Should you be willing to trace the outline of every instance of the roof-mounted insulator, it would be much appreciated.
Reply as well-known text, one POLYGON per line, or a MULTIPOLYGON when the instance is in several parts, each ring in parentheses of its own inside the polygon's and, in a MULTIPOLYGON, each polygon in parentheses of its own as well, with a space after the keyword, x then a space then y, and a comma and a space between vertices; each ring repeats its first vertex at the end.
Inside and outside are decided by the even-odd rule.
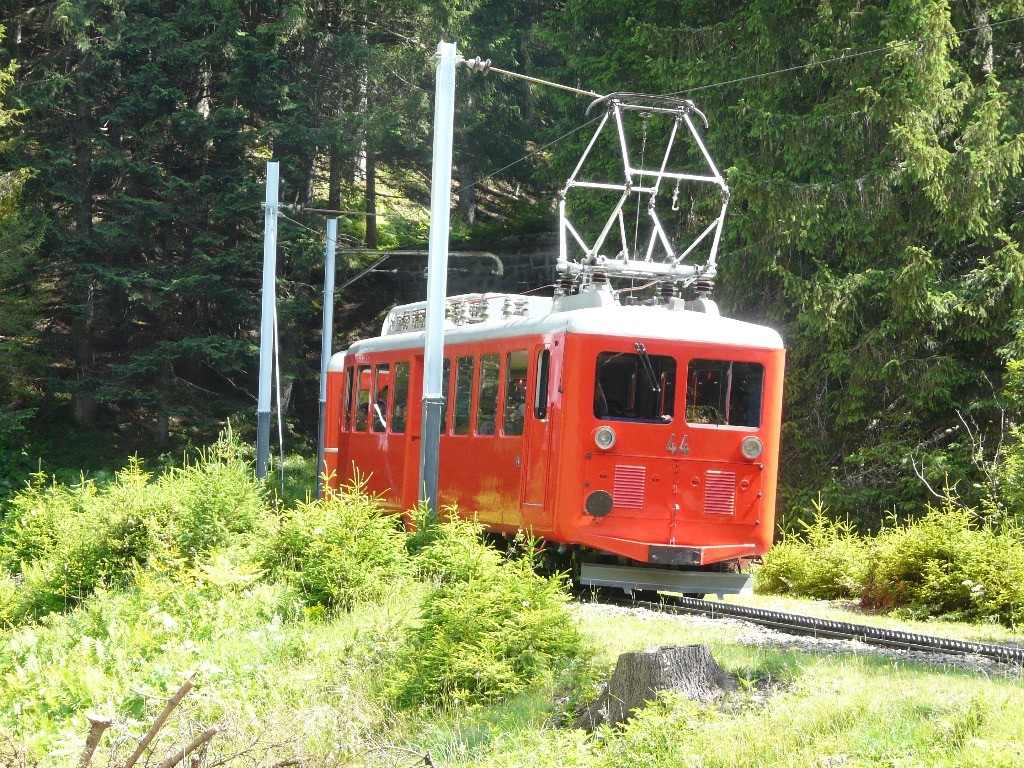
POLYGON ((713 290, 714 286, 714 280, 707 277, 701 277, 694 281, 693 286, 698 298, 707 298, 713 290))
POLYGON ((571 295, 575 292, 576 284, 576 277, 571 274, 564 274, 561 278, 556 288, 556 295, 571 295))

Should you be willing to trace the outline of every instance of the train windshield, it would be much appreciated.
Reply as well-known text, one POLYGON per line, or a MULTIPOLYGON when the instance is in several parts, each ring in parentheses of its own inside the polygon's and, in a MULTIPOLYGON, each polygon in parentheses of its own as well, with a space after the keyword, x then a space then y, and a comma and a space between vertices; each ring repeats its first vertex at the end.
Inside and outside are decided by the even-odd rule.
POLYGON ((595 417, 602 419, 659 423, 670 423, 674 415, 674 404, 677 363, 673 357, 648 354, 642 345, 638 345, 638 353, 614 352, 602 352, 597 357, 593 410, 595 417))
POLYGON ((761 423, 761 413, 764 367, 757 363, 696 359, 689 362, 686 401, 686 421, 691 424, 723 425, 758 428, 761 423))

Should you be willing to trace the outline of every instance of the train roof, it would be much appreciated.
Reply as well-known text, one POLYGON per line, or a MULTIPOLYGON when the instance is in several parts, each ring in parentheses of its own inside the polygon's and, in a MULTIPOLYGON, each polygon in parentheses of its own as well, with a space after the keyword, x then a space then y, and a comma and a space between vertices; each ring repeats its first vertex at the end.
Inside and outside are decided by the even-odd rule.
MULTIPOLYGON (((659 339, 731 345, 767 349, 784 349, 781 336, 773 328, 719 316, 713 302, 686 302, 677 298, 656 306, 642 305, 622 306, 609 290, 552 298, 495 294, 477 294, 449 298, 447 302, 445 344, 503 339, 550 333, 620 336, 641 339, 659 339)), ((421 322, 425 315, 425 301, 393 308, 385 320, 381 336, 355 342, 347 352, 353 354, 423 347, 425 333, 421 322)), ((341 369, 343 354, 332 358, 331 370, 341 369)))

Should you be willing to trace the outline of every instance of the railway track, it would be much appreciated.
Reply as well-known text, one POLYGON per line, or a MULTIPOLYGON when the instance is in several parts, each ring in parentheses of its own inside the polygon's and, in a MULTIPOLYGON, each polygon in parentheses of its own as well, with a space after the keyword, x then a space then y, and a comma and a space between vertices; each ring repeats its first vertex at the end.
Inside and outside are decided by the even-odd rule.
POLYGON ((1024 647, 965 641, 824 619, 801 615, 684 597, 673 598, 670 602, 635 600, 631 598, 611 598, 603 596, 598 600, 603 603, 628 607, 642 607, 661 612, 675 614, 700 614, 715 618, 735 618, 795 634, 834 639, 856 640, 866 644, 906 650, 985 657, 1008 665, 1024 665, 1024 647))

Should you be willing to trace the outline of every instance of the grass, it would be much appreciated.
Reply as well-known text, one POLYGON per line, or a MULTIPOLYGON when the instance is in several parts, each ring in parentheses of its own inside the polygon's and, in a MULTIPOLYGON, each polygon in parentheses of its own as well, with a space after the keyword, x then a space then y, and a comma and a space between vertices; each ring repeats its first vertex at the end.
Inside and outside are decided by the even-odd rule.
POLYGON ((189 671, 198 671, 196 693, 189 698, 189 718, 209 724, 226 721, 233 724, 231 733, 220 740, 233 748, 260 737, 267 745, 281 743, 280 753, 296 752, 327 757, 354 753, 387 716, 379 699, 387 655, 393 651, 393 626, 409 618, 408 592, 394 592, 388 599, 355 613, 339 613, 328 621, 305 617, 299 596, 281 584, 245 588, 198 583, 185 587, 152 580, 129 592, 98 594, 71 614, 51 616, 45 623, 6 633, 0 669, 4 682, 0 696, 0 730, 18 734, 37 756, 79 753, 86 733, 85 713, 92 710, 142 723, 151 714, 153 703, 173 692, 189 671))
MULTIPOLYGON (((408 766, 428 751, 436 766, 596 766, 1000 766, 1024 766, 1024 718, 1016 705, 1022 693, 1020 679, 908 662, 877 654, 816 654, 750 643, 752 632, 730 623, 584 605, 570 605, 564 634, 544 636, 539 631, 565 616, 551 583, 527 583, 532 575, 480 546, 472 524, 445 526, 396 546, 388 533, 389 556, 409 558, 405 568, 347 595, 312 588, 330 577, 306 557, 328 547, 347 571, 369 567, 360 552, 373 537, 350 542, 347 530, 369 530, 375 514, 364 496, 341 507, 278 502, 237 471, 237 455, 149 480, 135 471, 104 486, 32 491, 13 507, 26 519, 53 504, 46 526, 12 520, 11 569, 45 559, 59 569, 75 551, 122 569, 45 612, 12 615, 0 634, 0 766, 76 766, 88 731, 87 712, 116 718, 93 765, 116 764, 189 672, 196 672, 196 688, 165 730, 150 762, 152 766, 204 726, 221 726, 205 765, 244 752, 232 765, 269 766, 301 755, 309 766, 408 766), (622 652, 705 642, 723 668, 741 678, 741 691, 710 708, 666 696, 623 728, 587 733, 552 726, 552 718, 585 701, 622 652), (86 546, 91 525, 129 513, 145 523, 149 543, 125 560, 120 549, 94 554, 86 546), (268 556, 285 533, 293 544, 284 561, 268 556), (260 512, 257 525, 237 509, 243 497, 260 512)), ((848 605, 752 595, 740 599, 747 604, 885 626, 907 626, 907 622, 846 611, 848 605)), ((1003 626, 915 622, 911 629, 967 639, 1010 641, 1021 639, 1003 626)), ((3 581, 8 597, 33 585, 14 569, 3 581)), ((288 498, 305 498, 302 484, 294 485, 288 498)))
POLYGON ((817 655, 742 644, 725 624, 645 613, 624 613, 587 605, 573 608, 581 631, 591 640, 595 669, 610 669, 619 653, 666 644, 707 643, 721 665, 747 682, 725 708, 699 709, 684 701, 667 700, 624 729, 593 735, 547 727, 561 685, 548 681, 497 704, 446 709, 394 709, 380 694, 388 685, 401 627, 414 619, 421 584, 409 581, 351 612, 310 615, 299 595, 286 584, 255 582, 223 561, 207 567, 207 576, 186 585, 156 576, 141 580, 130 590, 100 591, 76 609, 3 634, 0 659, 0 732, 16 738, 41 765, 73 765, 85 739, 87 710, 117 715, 137 730, 190 669, 199 673, 187 716, 198 723, 228 722, 221 748, 237 749, 259 737, 270 750, 262 766, 301 753, 314 765, 411 765, 410 751, 429 752, 438 766, 709 766, 899 766, 1022 765, 1024 720, 1019 711, 1020 681, 891 660, 873 655, 817 655))
POLYGON ((484 765, 503 766, 763 766, 1015 766, 1023 764, 1022 718, 1016 705, 1022 691, 1019 679, 987 678, 963 671, 901 662, 873 655, 816 655, 738 644, 721 625, 650 614, 619 614, 611 621, 607 610, 585 607, 580 610, 582 625, 601 645, 600 663, 609 664, 621 652, 666 644, 707 643, 722 666, 740 676, 746 690, 723 708, 701 709, 690 703, 669 699, 642 714, 623 730, 605 731, 586 741, 571 733, 547 730, 519 734, 494 745, 484 765), (770 681, 768 696, 756 692, 770 681))

